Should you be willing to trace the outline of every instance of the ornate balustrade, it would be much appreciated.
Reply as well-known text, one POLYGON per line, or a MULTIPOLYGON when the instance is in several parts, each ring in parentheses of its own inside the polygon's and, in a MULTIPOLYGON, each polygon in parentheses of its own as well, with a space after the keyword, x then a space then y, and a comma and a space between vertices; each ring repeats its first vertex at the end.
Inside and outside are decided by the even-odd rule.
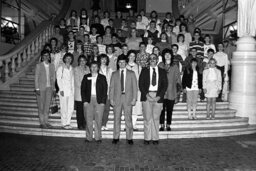
POLYGON ((9 89, 9 85, 14 82, 26 71, 29 66, 37 60, 43 47, 45 43, 49 41, 53 34, 54 25, 62 18, 65 17, 66 14, 69 8, 70 4, 72 0, 68 0, 66 1, 65 1, 61 10, 58 16, 57 17, 47 21, 45 21, 38 25, 36 29, 24 39, 16 46, 9 52, 7 54, 0 56, 0 90, 7 90, 9 89))

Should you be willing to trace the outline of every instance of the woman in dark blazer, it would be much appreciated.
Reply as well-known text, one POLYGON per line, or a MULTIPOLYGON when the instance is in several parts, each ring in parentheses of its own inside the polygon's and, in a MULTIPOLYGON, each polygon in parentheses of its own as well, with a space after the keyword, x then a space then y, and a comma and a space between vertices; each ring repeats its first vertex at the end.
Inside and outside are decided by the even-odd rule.
POLYGON ((196 114, 196 109, 197 105, 198 95, 201 91, 202 87, 202 75, 199 70, 197 58, 193 58, 190 62, 190 65, 189 65, 185 68, 182 80, 182 84, 184 91, 187 95, 187 102, 188 118, 191 119, 197 119, 196 114), (191 116, 191 106, 193 110, 193 116, 191 116))
POLYGON ((172 120, 173 106, 174 108, 175 99, 177 96, 177 87, 181 87, 181 81, 179 69, 173 62, 173 58, 174 56, 171 49, 164 49, 162 53, 162 56, 163 62, 159 63, 159 67, 164 69, 167 72, 168 86, 167 90, 164 97, 163 109, 160 116, 160 125, 161 123, 160 131, 164 131, 165 115, 165 111, 167 114, 167 118, 166 129, 167 131, 171 131, 171 127, 170 127, 172 120))

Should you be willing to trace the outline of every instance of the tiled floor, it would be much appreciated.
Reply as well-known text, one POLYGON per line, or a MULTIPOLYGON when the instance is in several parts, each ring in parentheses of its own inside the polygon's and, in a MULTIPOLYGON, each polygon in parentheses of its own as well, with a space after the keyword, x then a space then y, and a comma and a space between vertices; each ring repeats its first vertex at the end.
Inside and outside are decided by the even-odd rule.
POLYGON ((189 170, 198 171, 207 171, 205 170, 219 171, 223 170, 228 171, 249 171, 256 170, 256 134, 243 136, 219 138, 183 139, 161 140, 159 145, 144 145, 142 140, 135 140, 133 146, 126 144, 126 140, 122 140, 118 145, 113 145, 110 140, 105 140, 100 144, 94 143, 85 144, 83 139, 71 138, 61 138, 49 137, 29 136, 9 134, 0 133, 0 170, 27 171, 78 171, 152 171, 185 171, 189 170))

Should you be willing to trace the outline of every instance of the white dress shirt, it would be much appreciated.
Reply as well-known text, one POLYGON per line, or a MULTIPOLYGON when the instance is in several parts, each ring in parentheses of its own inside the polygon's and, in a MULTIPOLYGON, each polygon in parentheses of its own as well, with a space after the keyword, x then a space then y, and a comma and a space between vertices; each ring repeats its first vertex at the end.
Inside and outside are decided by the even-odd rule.
POLYGON ((96 82, 98 75, 98 73, 96 76, 92 76, 91 79, 91 95, 96 96, 96 82))
MULTIPOLYGON (((121 80, 121 73, 123 69, 124 73, 124 91, 121 93, 125 93, 125 89, 126 81, 126 73, 127 69, 126 68, 122 69, 120 67, 119 71, 120 69, 120 82, 121 80)), ((121 82, 121 84, 122 84, 122 83, 121 82)))
POLYGON ((224 73, 227 74, 228 70, 229 61, 228 59, 228 55, 226 53, 222 52, 216 52, 218 53, 214 54, 213 58, 216 59, 217 63, 216 65, 222 67, 224 66, 224 73))
POLYGON ((44 61, 44 65, 46 72, 46 87, 51 87, 50 82, 49 68, 49 64, 46 64, 44 61))
POLYGON ((158 81, 159 77, 158 68, 157 66, 155 67, 154 68, 155 68, 156 76, 156 84, 154 87, 152 84, 153 68, 153 67, 150 67, 150 82, 149 91, 157 91, 158 89, 158 81))

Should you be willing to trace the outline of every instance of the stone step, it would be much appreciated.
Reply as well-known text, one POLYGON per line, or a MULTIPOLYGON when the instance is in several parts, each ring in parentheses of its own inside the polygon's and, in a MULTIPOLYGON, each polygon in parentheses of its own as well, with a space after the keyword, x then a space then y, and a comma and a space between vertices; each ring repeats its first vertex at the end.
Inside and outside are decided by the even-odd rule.
MULTIPOLYGON (((220 128, 222 127, 216 128, 212 128, 210 127, 205 129, 197 128, 192 128, 188 130, 180 129, 173 129, 169 132, 165 131, 159 133, 159 138, 162 139, 170 139, 189 138, 193 138, 214 137, 235 136, 240 135, 251 134, 256 133, 256 125, 250 125, 246 126, 236 126, 228 127, 220 128)), ((72 129, 68 130, 63 129, 59 128, 53 129, 42 129, 37 126, 33 126, 21 124, 16 124, 10 125, 6 124, 2 124, 1 126, 0 124, 0 132, 5 132, 18 134, 35 135, 44 136, 67 137, 85 138, 85 131, 83 130, 72 129)), ((111 131, 102 131, 102 138, 107 139, 112 139, 113 137, 113 132, 111 131)), ((141 131, 136 131, 133 135, 133 139, 144 139, 144 133, 141 131)), ((120 139, 125 139, 127 134, 123 131, 121 131, 120 134, 120 139)))
MULTIPOLYGON (((38 117, 38 110, 37 108, 33 108, 17 107, 13 108, 2 106, 0 108, 0 115, 10 116, 25 117, 38 117)), ((235 116, 236 111, 235 110, 227 109, 229 110, 219 109, 221 110, 216 110, 216 115, 215 113, 216 118, 234 118, 235 116)), ((187 119, 188 117, 188 113, 185 111, 184 111, 177 110, 173 112, 173 114, 172 118, 175 119, 187 119)), ((201 119, 205 119, 206 115, 206 111, 204 110, 198 110, 196 116, 197 114, 197 118, 201 119)), ((61 114, 59 112, 55 114, 49 114, 50 118, 54 118, 59 119, 61 114)), ((113 111, 111 110, 109 114, 109 120, 113 120, 114 118, 113 111)), ((143 115, 138 115, 138 120, 143 120, 143 115)), ((76 119, 76 113, 74 112, 72 116, 72 119, 76 119)))
POLYGON ((22 84, 26 84, 30 85, 35 84, 34 80, 25 80, 21 79, 20 81, 19 79, 19 84, 24 85, 22 84))
POLYGON ((12 91, 8 90, 2 90, 4 91, 0 91, 0 96, 4 95, 7 96, 5 95, 10 95, 10 97, 12 97, 16 95, 32 96, 36 97, 35 96, 35 92, 33 91, 20 91, 10 90, 12 91))
POLYGON ((20 76, 19 81, 30 81, 34 82, 34 78, 27 78, 25 75, 25 77, 21 77, 20 76))
MULTIPOLYGON (((9 97, 7 95, 3 96, 0 95, 0 105, 18 106, 24 106, 27 102, 29 106, 37 106, 37 101, 35 95, 34 97, 28 96, 24 96, 24 99, 22 96, 24 95, 20 95, 9 97)), ((187 103, 179 103, 174 105, 174 110, 187 110, 187 103)), ((229 107, 229 103, 227 102, 217 102, 216 109, 228 109, 229 107)), ((200 110, 206 109, 206 102, 198 102, 198 104, 197 109, 200 110)), ((57 97, 56 99, 57 103, 59 103, 59 99, 57 97)))
MULTIPOLYGON (((222 119, 217 118, 214 120, 199 119, 197 120, 187 120, 189 119, 184 120, 178 119, 174 119, 172 122, 171 128, 178 129, 188 129, 188 130, 192 128, 203 128, 201 129, 212 127, 219 127, 240 126, 247 126, 248 124, 248 118, 244 118, 236 117, 234 118, 220 118, 222 119)), ((3 115, 0 116, 0 125, 4 123, 7 124, 24 124, 28 125, 39 126, 39 118, 29 117, 1 116, 3 115)), ((60 119, 56 119, 50 118, 49 121, 50 124, 56 127, 60 127, 61 123, 60 119)), ((144 122, 140 119, 137 123, 137 128, 141 131, 145 130, 144 129, 144 122)), ((106 126, 110 129, 108 130, 113 130, 114 124, 113 125, 113 120, 110 120, 106 126)), ((71 120, 71 126, 75 128, 77 127, 77 123, 76 120, 71 120)), ((121 129, 125 129, 125 121, 121 121, 121 129)))
POLYGON ((24 88, 31 88, 35 89, 35 85, 33 84, 22 84, 14 83, 16 84, 12 84, 11 87, 15 87, 24 88))
POLYGON ((24 101, 28 99, 31 100, 33 100, 33 102, 36 102, 36 97, 35 93, 33 94, 23 94, 9 93, 1 94, 0 92, 0 100, 5 99, 3 100, 10 101, 15 101, 13 102, 17 101, 24 100, 24 101))
POLYGON ((11 91, 23 91, 30 92, 34 92, 35 88, 26 87, 14 86, 11 85, 10 88, 11 91))

